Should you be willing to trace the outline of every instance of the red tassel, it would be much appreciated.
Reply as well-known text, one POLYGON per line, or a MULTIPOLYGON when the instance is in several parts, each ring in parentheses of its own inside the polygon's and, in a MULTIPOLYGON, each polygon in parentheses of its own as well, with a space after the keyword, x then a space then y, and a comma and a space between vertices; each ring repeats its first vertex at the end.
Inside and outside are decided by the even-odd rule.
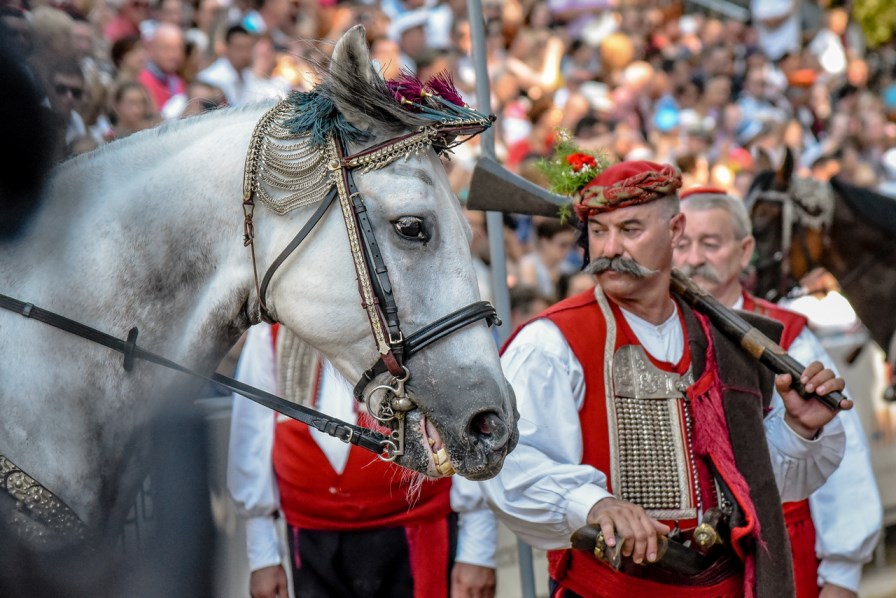
MULTIPOLYGON (((753 537, 757 548, 767 548, 760 532, 760 523, 756 514, 756 510, 749 493, 749 486, 737 467, 730 439, 729 431, 723 408, 722 389, 720 381, 717 376, 717 364, 712 345, 711 332, 708 321, 700 314, 695 314, 707 339, 708 344, 706 359, 705 373, 692 388, 691 409, 693 420, 693 448, 697 455, 710 458, 744 512, 746 520, 746 529, 741 528, 740 538, 748 533, 753 537)), ((742 556, 745 564, 744 579, 745 598, 753 598, 755 591, 755 550, 742 556)), ((732 542, 739 553, 736 543, 737 530, 732 530, 732 542)))

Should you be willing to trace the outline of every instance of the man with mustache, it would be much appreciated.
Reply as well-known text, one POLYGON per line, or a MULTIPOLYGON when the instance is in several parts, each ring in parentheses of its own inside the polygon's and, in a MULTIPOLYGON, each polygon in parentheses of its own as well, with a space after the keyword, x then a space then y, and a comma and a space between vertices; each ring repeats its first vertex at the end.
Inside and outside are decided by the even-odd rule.
MULTIPOLYGON (((805 401, 789 387, 789 375, 774 380, 786 408, 769 413, 773 377, 698 314, 670 294, 672 254, 684 231, 685 219, 678 209, 681 174, 672 167, 643 161, 619 163, 600 172, 593 157, 572 153, 553 162, 573 165, 565 180, 577 182, 573 206, 581 222, 586 261, 598 280, 596 288, 558 303, 516 333, 502 356, 503 371, 515 389, 520 415, 520 442, 496 478, 482 484, 488 501, 506 524, 528 543, 548 550, 553 597, 662 596, 666 597, 785 596, 794 593, 791 568, 779 565, 790 558, 780 501, 802 499, 822 484, 841 460, 845 438, 841 422, 819 401, 805 401), (683 544, 708 512, 721 513, 729 529, 720 548, 707 550, 696 573, 661 558, 662 536, 683 544), (587 523, 599 528, 607 544, 603 554, 624 556, 612 566, 589 552, 570 549, 570 535, 587 523)), ((801 376, 808 389, 822 394, 844 389, 843 381, 815 362, 801 376)), ((772 321, 746 316, 772 335, 780 329, 772 321)))
MULTIPOLYGON (((847 440, 846 449, 841 465, 809 499, 784 504, 784 513, 790 539, 798 598, 821 596, 825 598, 857 596, 863 563, 870 560, 878 539, 882 523, 882 507, 871 464, 867 440, 858 416, 855 412, 847 412, 842 418, 847 440)), ((674 264, 726 306, 763 315, 781 322, 784 326, 781 344, 801 364, 819 360, 834 371, 833 362, 807 325, 806 317, 752 296, 742 288, 740 276, 752 257, 755 241, 751 234, 751 222, 742 201, 728 195, 723 190, 696 186, 681 193, 681 210, 686 218, 685 230, 674 250, 674 264)), ((781 408, 780 403, 773 403, 773 408, 781 408)))

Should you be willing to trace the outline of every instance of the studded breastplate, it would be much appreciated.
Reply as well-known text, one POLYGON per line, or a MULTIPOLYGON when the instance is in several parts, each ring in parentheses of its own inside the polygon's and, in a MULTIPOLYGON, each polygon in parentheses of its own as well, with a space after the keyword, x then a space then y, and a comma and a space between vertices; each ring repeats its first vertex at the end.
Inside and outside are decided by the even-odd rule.
POLYGON ((694 382, 690 369, 683 375, 661 370, 651 363, 640 345, 626 345, 619 348, 614 355, 612 369, 613 407, 608 414, 608 421, 617 443, 612 459, 612 485, 615 496, 642 506, 651 517, 663 520, 680 520, 697 518, 694 464, 690 439, 690 418, 684 401, 686 389, 694 382))

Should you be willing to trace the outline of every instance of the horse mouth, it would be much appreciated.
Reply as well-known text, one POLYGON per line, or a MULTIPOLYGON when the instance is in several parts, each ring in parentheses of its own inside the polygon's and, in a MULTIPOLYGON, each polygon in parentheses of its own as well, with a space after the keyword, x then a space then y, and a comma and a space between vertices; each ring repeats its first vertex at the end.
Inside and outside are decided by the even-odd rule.
POLYGON ((426 475, 430 477, 447 477, 456 473, 455 469, 448 454, 447 449, 440 433, 427 417, 423 415, 420 422, 420 431, 424 443, 424 447, 428 449, 426 475))

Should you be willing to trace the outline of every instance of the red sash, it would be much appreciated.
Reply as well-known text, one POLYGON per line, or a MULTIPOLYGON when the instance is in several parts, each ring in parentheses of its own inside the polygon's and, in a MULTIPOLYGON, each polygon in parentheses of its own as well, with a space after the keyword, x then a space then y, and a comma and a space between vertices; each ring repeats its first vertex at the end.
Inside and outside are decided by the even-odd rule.
POLYGON ((562 587, 570 590, 586 598, 743 598, 743 580, 741 575, 732 575, 714 584, 703 586, 682 586, 660 583, 616 571, 583 551, 573 550, 549 552, 548 558, 552 578, 560 582, 562 587), (579 571, 575 576, 570 574, 572 570, 579 571))

